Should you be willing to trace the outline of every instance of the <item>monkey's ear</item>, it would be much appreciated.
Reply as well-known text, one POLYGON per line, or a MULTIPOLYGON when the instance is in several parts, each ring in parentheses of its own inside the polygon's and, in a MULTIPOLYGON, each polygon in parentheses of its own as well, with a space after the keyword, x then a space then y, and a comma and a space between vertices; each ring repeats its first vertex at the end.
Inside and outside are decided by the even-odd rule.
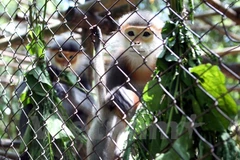
POLYGON ((111 92, 107 93, 105 101, 105 103, 110 110, 113 110, 118 117, 121 118, 125 117, 134 113, 139 105, 140 101, 139 98, 136 93, 124 87, 116 87, 112 89, 111 92))

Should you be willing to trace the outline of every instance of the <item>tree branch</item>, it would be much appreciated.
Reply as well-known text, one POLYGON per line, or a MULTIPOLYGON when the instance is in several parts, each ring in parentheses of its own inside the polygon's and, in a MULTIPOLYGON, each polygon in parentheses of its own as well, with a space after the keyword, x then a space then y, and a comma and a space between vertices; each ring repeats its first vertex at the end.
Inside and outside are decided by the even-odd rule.
POLYGON ((207 24, 211 26, 216 30, 223 35, 228 35, 232 38, 236 40, 240 41, 240 37, 235 34, 234 34, 230 32, 226 33, 226 29, 222 29, 224 28, 218 26, 211 23, 211 21, 210 21, 206 18, 202 18, 203 21, 207 24))
POLYGON ((239 25, 240 23, 240 17, 239 19, 240 15, 239 16, 238 12, 235 11, 231 8, 226 8, 223 6, 222 5, 220 1, 218 0, 204 0, 202 1, 210 7, 214 9, 216 11, 217 9, 219 13, 220 12, 223 16, 224 15, 229 18, 235 22, 239 25))
MULTIPOLYGON (((24 33, 17 36, 11 36, 4 38, 0 39, 0 49, 6 49, 8 45, 9 46, 14 47, 22 45, 25 45, 30 42, 28 41, 27 36, 30 33, 26 32, 28 33, 24 33)), ((59 34, 63 33, 70 30, 68 29, 72 27, 70 26, 66 26, 66 24, 60 23, 49 26, 47 29, 44 30, 44 37, 46 38, 50 37, 55 34, 59 34)))
POLYGON ((229 54, 233 55, 238 54, 240 53, 240 46, 233 46, 235 47, 230 47, 224 48, 220 50, 216 50, 215 52, 222 57, 224 57, 224 56, 229 54))
MULTIPOLYGON (((128 3, 126 3, 127 1, 120 0, 119 3, 114 3, 111 1, 107 1, 105 0, 100 2, 96 3, 96 1, 90 3, 90 2, 81 6, 77 7, 69 7, 69 8, 64 15, 70 26, 74 26, 78 28, 83 28, 88 29, 94 25, 98 25, 101 29, 103 34, 108 34, 113 31, 117 29, 117 25, 114 20, 118 18, 127 12, 134 10, 134 7, 132 6, 128 3), (104 10, 100 9, 104 6, 104 10), (93 5, 94 3, 94 6, 90 6, 90 4, 93 5)), ((136 5, 139 0, 133 0, 134 4, 136 5)))
POLYGON ((99 12, 107 12, 105 11, 109 10, 122 6, 126 5, 131 6, 135 6, 141 1, 139 0, 119 0, 113 1, 107 0, 95 1, 97 0, 92 0, 90 1, 89 1, 79 7, 79 9, 80 9, 84 11, 99 12))
POLYGON ((1 52, 3 56, 5 56, 18 60, 31 63, 33 60, 32 58, 25 56, 27 55, 23 55, 16 53, 14 53, 6 51, 0 50, 0 54, 1 52))

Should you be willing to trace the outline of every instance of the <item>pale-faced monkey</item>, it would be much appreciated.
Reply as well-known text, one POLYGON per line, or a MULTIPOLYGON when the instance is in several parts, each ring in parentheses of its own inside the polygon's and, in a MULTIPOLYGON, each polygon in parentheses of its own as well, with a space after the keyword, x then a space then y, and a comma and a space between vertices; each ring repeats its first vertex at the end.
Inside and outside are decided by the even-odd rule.
POLYGON ((157 55, 162 52, 163 41, 161 37, 161 30, 163 26, 163 22, 150 12, 146 11, 136 11, 123 16, 119 21, 119 30, 110 38, 106 44, 106 48, 112 58, 109 68, 106 72, 106 79, 107 93, 104 105, 99 109, 98 116, 94 120, 93 124, 90 129, 89 134, 90 139, 88 142, 87 151, 89 160, 103 159, 104 160, 110 160, 118 158, 122 152, 124 139, 121 137, 127 138, 127 135, 123 136, 124 131, 129 121, 133 116, 141 98, 142 91, 145 85, 151 78, 151 76, 155 67, 157 55))

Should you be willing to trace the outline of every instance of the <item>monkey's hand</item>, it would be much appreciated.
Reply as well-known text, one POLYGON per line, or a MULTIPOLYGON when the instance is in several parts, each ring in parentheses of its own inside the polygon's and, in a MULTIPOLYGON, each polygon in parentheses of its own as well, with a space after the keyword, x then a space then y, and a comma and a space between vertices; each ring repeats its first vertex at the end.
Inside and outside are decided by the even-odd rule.
POLYGON ((94 44, 95 50, 98 52, 99 51, 101 47, 102 33, 100 28, 96 25, 92 26, 90 29, 92 32, 92 37, 91 37, 94 44))
POLYGON ((110 110, 114 110, 114 111, 118 117, 123 118, 121 117, 127 116, 127 119, 131 119, 135 112, 140 102, 139 98, 136 93, 124 87, 118 88, 120 87, 116 87, 112 89, 111 92, 107 93, 105 101, 105 103, 110 110))

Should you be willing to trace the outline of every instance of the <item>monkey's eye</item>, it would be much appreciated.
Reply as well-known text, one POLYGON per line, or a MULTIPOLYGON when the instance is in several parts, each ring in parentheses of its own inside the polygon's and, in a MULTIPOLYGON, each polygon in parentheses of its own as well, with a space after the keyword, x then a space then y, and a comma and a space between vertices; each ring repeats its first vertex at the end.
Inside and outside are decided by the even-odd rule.
POLYGON ((127 32, 128 36, 134 36, 134 32, 133 31, 129 31, 127 32))
POLYGON ((73 57, 73 55, 69 56, 69 59, 72 59, 73 57))
POLYGON ((57 56, 60 58, 63 58, 63 55, 60 53, 59 52, 57 56))
POLYGON ((152 34, 149 32, 144 32, 143 35, 143 37, 148 37, 152 34))

